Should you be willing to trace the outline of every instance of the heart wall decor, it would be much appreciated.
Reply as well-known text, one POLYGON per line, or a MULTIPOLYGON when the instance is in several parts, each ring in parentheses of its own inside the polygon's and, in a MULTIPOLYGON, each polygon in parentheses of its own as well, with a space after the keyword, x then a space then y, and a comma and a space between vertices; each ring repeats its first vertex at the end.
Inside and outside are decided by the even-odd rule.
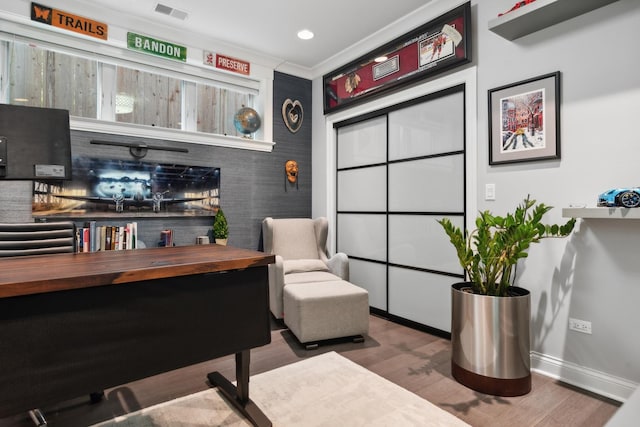
POLYGON ((303 114, 304 114, 302 105, 299 100, 292 101, 291 99, 287 99, 283 102, 282 109, 282 114, 284 122, 286 126, 292 133, 296 133, 301 127, 303 120, 303 114))

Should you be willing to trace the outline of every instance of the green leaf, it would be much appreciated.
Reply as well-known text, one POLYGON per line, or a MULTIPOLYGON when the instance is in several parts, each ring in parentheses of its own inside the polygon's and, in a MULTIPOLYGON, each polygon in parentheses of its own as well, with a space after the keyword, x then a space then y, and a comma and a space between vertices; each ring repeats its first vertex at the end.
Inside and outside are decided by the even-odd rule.
POLYGON ((528 257, 528 249, 532 243, 537 243, 544 238, 568 236, 573 230, 576 221, 573 217, 564 224, 542 224, 543 216, 553 208, 539 203, 527 196, 516 208, 513 213, 508 213, 503 216, 495 216, 487 210, 479 213, 475 221, 476 229, 470 232, 464 231, 454 225, 446 218, 437 221, 443 228, 456 250, 460 264, 473 284, 474 292, 487 295, 506 296, 509 288, 515 282, 517 261, 528 257))

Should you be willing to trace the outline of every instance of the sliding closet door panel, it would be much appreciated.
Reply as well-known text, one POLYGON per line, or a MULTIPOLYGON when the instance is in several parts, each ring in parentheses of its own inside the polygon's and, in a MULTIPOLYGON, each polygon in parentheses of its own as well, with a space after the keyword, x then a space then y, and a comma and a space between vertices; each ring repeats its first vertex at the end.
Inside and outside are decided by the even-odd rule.
POLYGON ((354 117, 336 124, 336 248, 350 257, 350 281, 368 290, 370 306, 394 317, 448 332, 450 328, 450 288, 452 283, 464 280, 464 273, 459 264, 456 252, 437 220, 447 216, 455 226, 465 229, 465 99, 464 84, 358 117, 354 117))
POLYGON ((339 143, 337 147, 338 161, 337 165, 338 169, 382 163, 386 162, 387 138, 387 134, 386 115, 344 127, 338 129, 338 139, 339 143))
POLYGON ((389 115, 389 161, 401 159, 424 156, 455 151, 460 151, 464 149, 464 96, 462 92, 458 92, 443 97, 392 112, 389 115))
POLYGON ((386 209, 386 194, 387 190, 386 175, 386 166, 378 166, 363 168, 338 171, 337 181, 338 211, 379 211, 384 212, 386 209))
MULTIPOLYGON (((443 229, 436 221, 442 218, 442 216, 424 215, 399 215, 391 214, 389 218, 389 262, 398 265, 458 274, 462 274, 462 269, 459 264, 456 252, 443 229)), ((455 226, 463 227, 463 218, 453 216, 449 218, 455 226)))
POLYGON ((447 332, 451 331, 451 302, 451 284, 456 280, 447 276, 406 269, 389 267, 389 312, 397 316, 439 329, 447 332))
POLYGON ((399 212, 462 212, 464 208, 464 156, 460 154, 451 156, 438 157, 394 163, 389 165, 389 210, 399 212))
POLYGON ((369 306, 385 311, 387 310, 386 291, 386 264, 377 263, 359 260, 351 258, 349 264, 349 281, 352 283, 365 289, 369 292, 369 306))
POLYGON ((349 256, 364 258, 377 261, 386 261, 386 214, 338 214, 337 229, 337 238, 338 250, 345 253, 349 256))

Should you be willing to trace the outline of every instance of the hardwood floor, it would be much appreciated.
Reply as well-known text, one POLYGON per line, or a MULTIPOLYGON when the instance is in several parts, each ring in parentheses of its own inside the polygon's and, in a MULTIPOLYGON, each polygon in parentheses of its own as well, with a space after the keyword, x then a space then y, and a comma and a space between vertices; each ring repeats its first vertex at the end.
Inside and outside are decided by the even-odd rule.
MULTIPOLYGON (((577 389, 544 376, 534 374, 532 392, 524 396, 507 398, 490 396, 475 392, 455 382, 450 376, 450 341, 376 317, 370 316, 370 332, 363 343, 339 341, 322 345, 316 350, 308 351, 301 347, 290 332, 274 323, 272 330, 272 343, 252 351, 251 372, 255 374, 266 371, 329 351, 334 351, 391 381, 415 393, 476 427, 525 426, 571 426, 590 427, 603 426, 618 408, 618 403, 577 389)), ((217 370, 232 380, 236 372, 233 355, 159 375, 105 391, 105 398, 99 404, 90 404, 88 396, 43 409, 50 427, 83 427, 135 410, 208 388, 205 374, 217 370)), ((26 414, 0 420, 0 427, 30 427, 34 425, 26 414)))

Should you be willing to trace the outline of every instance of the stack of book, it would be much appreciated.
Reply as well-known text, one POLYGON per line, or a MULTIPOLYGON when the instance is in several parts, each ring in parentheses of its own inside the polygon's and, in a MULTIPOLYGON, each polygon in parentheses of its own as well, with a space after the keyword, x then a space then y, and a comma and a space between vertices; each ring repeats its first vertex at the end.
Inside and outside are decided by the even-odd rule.
POLYGON ((132 222, 125 225, 109 225, 97 226, 95 221, 86 221, 83 227, 77 229, 76 238, 76 252, 92 252, 108 250, 119 250, 136 249, 137 235, 137 222, 132 222))

